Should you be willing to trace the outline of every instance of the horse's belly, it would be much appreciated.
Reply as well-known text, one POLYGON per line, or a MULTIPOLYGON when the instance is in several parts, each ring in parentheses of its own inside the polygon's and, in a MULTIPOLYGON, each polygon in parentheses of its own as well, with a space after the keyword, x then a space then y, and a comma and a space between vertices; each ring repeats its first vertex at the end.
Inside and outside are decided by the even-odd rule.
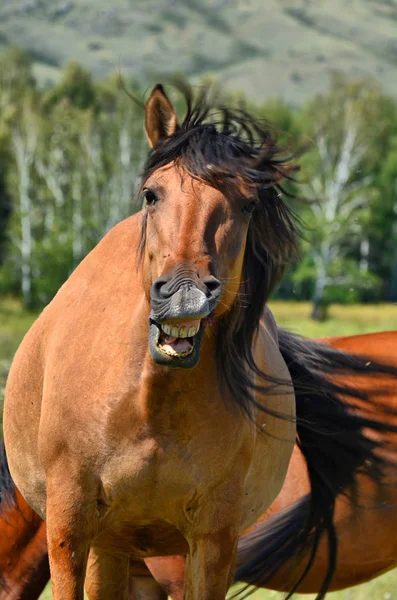
POLYGON ((181 533, 177 528, 164 521, 156 521, 146 524, 141 524, 125 522, 115 523, 112 528, 100 533, 98 537, 93 541, 93 546, 100 548, 108 552, 113 550, 117 553, 123 553, 136 558, 144 558, 152 556, 175 555, 187 554, 189 551, 188 543, 181 533))

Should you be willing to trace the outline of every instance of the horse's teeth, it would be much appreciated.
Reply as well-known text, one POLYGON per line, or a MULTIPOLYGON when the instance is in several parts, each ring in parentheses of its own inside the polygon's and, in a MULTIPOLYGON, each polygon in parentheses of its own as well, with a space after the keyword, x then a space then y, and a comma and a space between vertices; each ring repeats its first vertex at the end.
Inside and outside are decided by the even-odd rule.
POLYGON ((185 338, 192 337, 196 335, 200 328, 200 323, 197 325, 193 325, 189 327, 183 325, 179 327, 165 324, 161 324, 161 328, 166 335, 179 338, 185 338))

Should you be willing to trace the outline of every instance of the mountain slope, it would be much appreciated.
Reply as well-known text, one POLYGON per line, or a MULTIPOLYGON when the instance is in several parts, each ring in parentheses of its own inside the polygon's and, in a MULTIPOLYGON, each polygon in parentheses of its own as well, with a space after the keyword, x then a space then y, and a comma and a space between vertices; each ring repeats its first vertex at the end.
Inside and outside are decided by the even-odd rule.
POLYGON ((178 71, 194 81, 207 74, 219 78, 230 88, 247 92, 250 96, 261 100, 269 96, 282 96, 291 103, 299 104, 315 92, 326 89, 331 71, 340 70, 353 77, 371 75, 379 79, 387 92, 397 96, 397 0, 264 0, 111 0, 0 0, 0 48, 10 45, 20 46, 30 52, 35 60, 36 73, 41 80, 56 78, 58 69, 71 59, 76 59, 98 76, 103 76, 120 69, 147 85, 178 71))

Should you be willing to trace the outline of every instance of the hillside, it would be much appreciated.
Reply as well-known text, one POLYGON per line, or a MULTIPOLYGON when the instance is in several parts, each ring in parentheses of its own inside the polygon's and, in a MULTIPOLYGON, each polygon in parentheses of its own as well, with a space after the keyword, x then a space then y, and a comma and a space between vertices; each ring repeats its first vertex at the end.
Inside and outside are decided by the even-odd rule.
POLYGON ((56 78, 59 68, 71 59, 77 59, 97 76, 103 76, 120 69, 146 85, 175 72, 181 73, 193 80, 208 74, 221 79, 228 87, 245 92, 259 100, 269 96, 282 96, 291 103, 298 104, 314 93, 327 88, 330 72, 341 69, 349 76, 373 75, 380 81, 387 92, 397 96, 397 0, 251 0, 0 0, 0 49, 9 45, 21 46, 34 56, 36 74, 42 82, 56 78))

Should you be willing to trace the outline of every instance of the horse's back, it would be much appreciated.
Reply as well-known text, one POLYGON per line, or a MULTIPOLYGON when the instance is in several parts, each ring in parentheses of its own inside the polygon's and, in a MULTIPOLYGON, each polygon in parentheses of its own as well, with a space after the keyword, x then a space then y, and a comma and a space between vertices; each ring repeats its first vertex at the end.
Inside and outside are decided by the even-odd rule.
MULTIPOLYGON (((339 350, 363 356, 368 358, 368 367, 371 367, 371 358, 376 362, 382 362, 386 365, 397 366, 397 331, 388 331, 384 332, 364 334, 354 336, 331 338, 326 342, 339 350)), ((376 405, 376 415, 379 420, 387 425, 397 426, 397 398, 395 377, 386 373, 369 373, 354 374, 351 378, 340 378, 341 382, 352 383, 367 394, 376 405)), ((382 442, 383 446, 390 448, 390 453, 395 455, 394 464, 397 464, 397 434, 387 428, 383 431, 376 432, 375 439, 382 442)), ((394 485, 396 480, 394 467, 390 470, 394 485)), ((361 403, 356 401, 355 405, 361 408, 361 403)))
POLYGON ((390 364, 397 364, 397 331, 385 331, 383 332, 375 332, 371 333, 347 336, 341 336, 325 338, 326 343, 341 350, 353 353, 376 356, 379 361, 380 358, 389 359, 390 364))

